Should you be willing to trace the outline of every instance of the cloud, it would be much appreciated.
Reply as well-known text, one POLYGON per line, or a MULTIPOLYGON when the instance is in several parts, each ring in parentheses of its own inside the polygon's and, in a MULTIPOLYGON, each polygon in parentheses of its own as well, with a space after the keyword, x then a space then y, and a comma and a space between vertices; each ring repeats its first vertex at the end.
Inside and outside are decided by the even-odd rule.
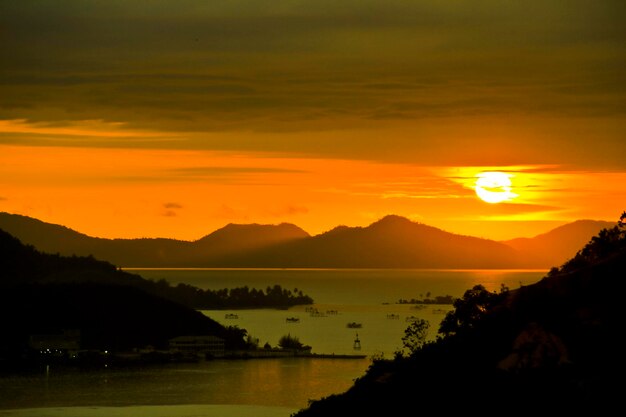
POLYGON ((303 170, 299 170, 278 168, 266 167, 227 166, 209 166, 205 167, 188 167, 172 169, 168 172, 183 176, 206 177, 227 175, 242 174, 275 173, 303 173, 307 171, 303 170))
POLYGON ((563 207, 554 206, 538 204, 530 204, 508 203, 502 203, 498 204, 486 204, 483 208, 484 216, 492 218, 499 216, 521 215, 533 213, 552 212, 558 212, 563 210, 563 207))
POLYGON ((162 205, 164 211, 162 212, 162 216, 167 217, 175 217, 179 215, 178 211, 184 207, 180 204, 175 202, 167 202, 162 205))
MULTIPOLYGON (((622 136, 626 121, 626 89, 622 74, 626 35, 624 2, 574 0, 567 2, 498 2, 490 0, 451 3, 432 0, 409 2, 401 0, 289 1, 206 1, 196 0, 138 2, 82 0, 50 0, 31 5, 26 2, 3 2, 0 23, 3 33, 0 55, 12 57, 0 62, 0 105, 3 117, 21 128, 0 132, 0 142, 68 146, 126 146, 172 148, 258 150, 368 159, 421 158, 429 162, 445 141, 445 150, 466 148, 466 159, 485 158, 487 145, 467 136, 479 136, 495 122, 504 128, 488 141, 500 140, 492 159, 525 159, 518 147, 538 149, 532 162, 544 162, 546 137, 572 161, 601 160, 626 150, 622 136), (575 154, 591 137, 597 146, 597 158, 575 154), (458 132, 444 131, 451 121, 458 121, 458 132), (85 121, 99 121, 99 127, 85 125, 85 121), (584 128, 568 123, 575 119, 584 128), (235 132, 240 135, 215 135, 235 132)), ((610 163, 623 166, 615 155, 610 163)))

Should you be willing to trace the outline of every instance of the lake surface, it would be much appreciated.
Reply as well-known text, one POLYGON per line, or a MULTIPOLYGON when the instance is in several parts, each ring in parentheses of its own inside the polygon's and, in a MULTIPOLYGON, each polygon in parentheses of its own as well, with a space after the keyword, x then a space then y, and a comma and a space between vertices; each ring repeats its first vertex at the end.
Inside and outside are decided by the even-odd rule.
MULTIPOLYGON (((305 407, 310 400, 345 391, 369 367, 370 359, 319 359, 289 358, 284 359, 227 360, 127 369, 106 369, 86 371, 50 368, 26 375, 0 375, 0 416, 28 417, 33 416, 112 416, 197 417, 288 416, 295 410, 305 407)), ((369 356, 390 356, 401 347, 401 339, 408 324, 406 317, 413 316, 426 319, 431 323, 430 339, 435 337, 438 324, 450 306, 427 306, 421 310, 394 303, 401 298, 406 299, 449 294, 458 297, 474 285, 481 284, 496 291, 502 283, 512 289, 538 281, 548 271, 507 271, 497 270, 473 271, 423 270, 295 270, 151 269, 130 271, 155 280, 164 278, 173 284, 183 282, 207 289, 231 288, 246 285, 252 288, 263 288, 277 284, 289 289, 297 288, 313 298, 322 317, 313 317, 301 306, 286 310, 202 311, 207 315, 226 325, 237 325, 245 329, 263 345, 267 342, 274 347, 282 335, 289 334, 312 346, 314 352, 342 354, 359 353, 369 356), (352 348, 357 334, 362 347, 358 352, 352 348), (346 327, 349 322, 359 322, 363 327, 356 329, 346 327), (299 317, 300 323, 287 323, 286 317, 299 317), (238 319, 225 319, 228 313, 237 314, 238 319), (387 318, 390 314, 399 315, 398 319, 387 318)))

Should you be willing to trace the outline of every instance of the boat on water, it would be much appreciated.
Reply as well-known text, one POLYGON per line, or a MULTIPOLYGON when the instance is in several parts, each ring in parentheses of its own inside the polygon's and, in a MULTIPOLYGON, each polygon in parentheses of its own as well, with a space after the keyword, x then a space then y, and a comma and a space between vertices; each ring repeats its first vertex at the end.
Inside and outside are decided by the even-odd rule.
POLYGON ((399 314, 387 314, 387 319, 398 319, 400 318, 399 314))
POLYGON ((351 322, 347 324, 347 328, 362 328, 362 324, 361 323, 351 322))
POLYGON ((308 310, 311 317, 326 317, 326 314, 322 312, 315 308, 311 308, 313 309, 308 310))
POLYGON ((287 323, 298 323, 300 322, 300 318, 296 317, 287 317, 286 320, 287 323))
POLYGON ((233 313, 228 313, 230 314, 225 314, 225 319, 238 319, 239 317, 238 315, 233 313))

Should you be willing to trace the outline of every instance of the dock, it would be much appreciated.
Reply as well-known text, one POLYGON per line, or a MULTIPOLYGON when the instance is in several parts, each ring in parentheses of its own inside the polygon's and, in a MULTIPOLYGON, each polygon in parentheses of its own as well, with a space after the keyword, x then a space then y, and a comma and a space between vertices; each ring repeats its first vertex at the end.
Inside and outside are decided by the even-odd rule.
POLYGON ((364 359, 368 357, 363 354, 356 354, 312 353, 308 351, 276 350, 260 350, 238 351, 234 351, 226 352, 226 354, 218 359, 252 359, 275 358, 300 358, 323 359, 364 359))

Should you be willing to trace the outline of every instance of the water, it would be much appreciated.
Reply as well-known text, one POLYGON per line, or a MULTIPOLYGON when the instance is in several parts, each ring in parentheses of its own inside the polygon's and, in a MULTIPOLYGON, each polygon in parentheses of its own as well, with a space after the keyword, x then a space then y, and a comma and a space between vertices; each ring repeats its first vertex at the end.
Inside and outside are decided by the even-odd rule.
POLYGON ((313 298, 317 303, 348 305, 376 305, 386 302, 394 303, 401 298, 417 298, 420 294, 445 295, 462 296, 465 290, 477 284, 482 284, 488 289, 497 291, 502 283, 513 289, 535 282, 548 272, 543 270, 395 270, 373 269, 333 269, 321 270, 299 269, 130 269, 127 271, 137 273, 148 279, 165 279, 174 284, 185 282, 204 289, 219 289, 246 286, 264 289, 269 285, 280 284, 283 288, 292 289, 297 288, 313 298))
MULTIPOLYGON (((345 391, 369 367, 370 359, 291 359, 220 360, 191 364, 155 366, 130 369, 108 369, 85 371, 51 368, 26 375, 0 375, 0 416, 124 416, 135 415, 165 417, 231 416, 235 417, 273 415, 286 417, 295 410, 305 407, 310 400, 345 391)), ((401 298, 417 298, 430 292, 431 297, 441 295, 461 296, 465 290, 479 283, 492 290, 499 289, 501 283, 513 288, 535 282, 545 275, 544 271, 319 270, 210 270, 135 270, 143 277, 153 279, 165 278, 173 284, 183 282, 207 289, 231 288, 244 285, 261 288, 277 284, 289 289, 298 288, 315 299, 315 307, 323 314, 330 310, 337 310, 338 314, 328 314, 324 317, 311 317, 303 305, 286 310, 203 311, 209 316, 226 325, 237 325, 246 329, 263 344, 267 342, 274 346, 280 337, 289 333, 312 347, 314 352, 339 354, 354 353, 353 344, 357 332, 362 346, 359 352, 368 356, 390 356, 401 347, 401 339, 407 324, 406 317, 414 316, 426 319, 431 323, 430 338, 434 338, 438 323, 443 317, 439 309, 449 310, 450 306, 429 306, 420 310, 394 303, 401 298), (348 322, 362 323, 362 328, 352 329, 345 327, 348 322), (299 317, 300 323, 286 323, 286 317, 299 317), (233 320, 224 318, 227 313, 235 313, 240 318, 233 320), (401 319, 388 319, 387 314, 398 314, 401 319)))
POLYGON ((337 391, 343 391, 350 386, 353 378, 361 374, 368 363, 364 360, 333 360, 334 367, 329 367, 326 359, 282 358, 276 359, 206 361, 195 364, 178 364, 125 369, 107 369, 84 371, 51 367, 26 375, 5 376, 0 378, 0 409, 25 408, 96 407, 115 407, 119 409, 140 405, 147 406, 174 405, 251 405, 263 407, 280 407, 292 410, 305 406, 309 399, 317 399, 337 391), (335 381, 329 385, 323 381, 335 381))

